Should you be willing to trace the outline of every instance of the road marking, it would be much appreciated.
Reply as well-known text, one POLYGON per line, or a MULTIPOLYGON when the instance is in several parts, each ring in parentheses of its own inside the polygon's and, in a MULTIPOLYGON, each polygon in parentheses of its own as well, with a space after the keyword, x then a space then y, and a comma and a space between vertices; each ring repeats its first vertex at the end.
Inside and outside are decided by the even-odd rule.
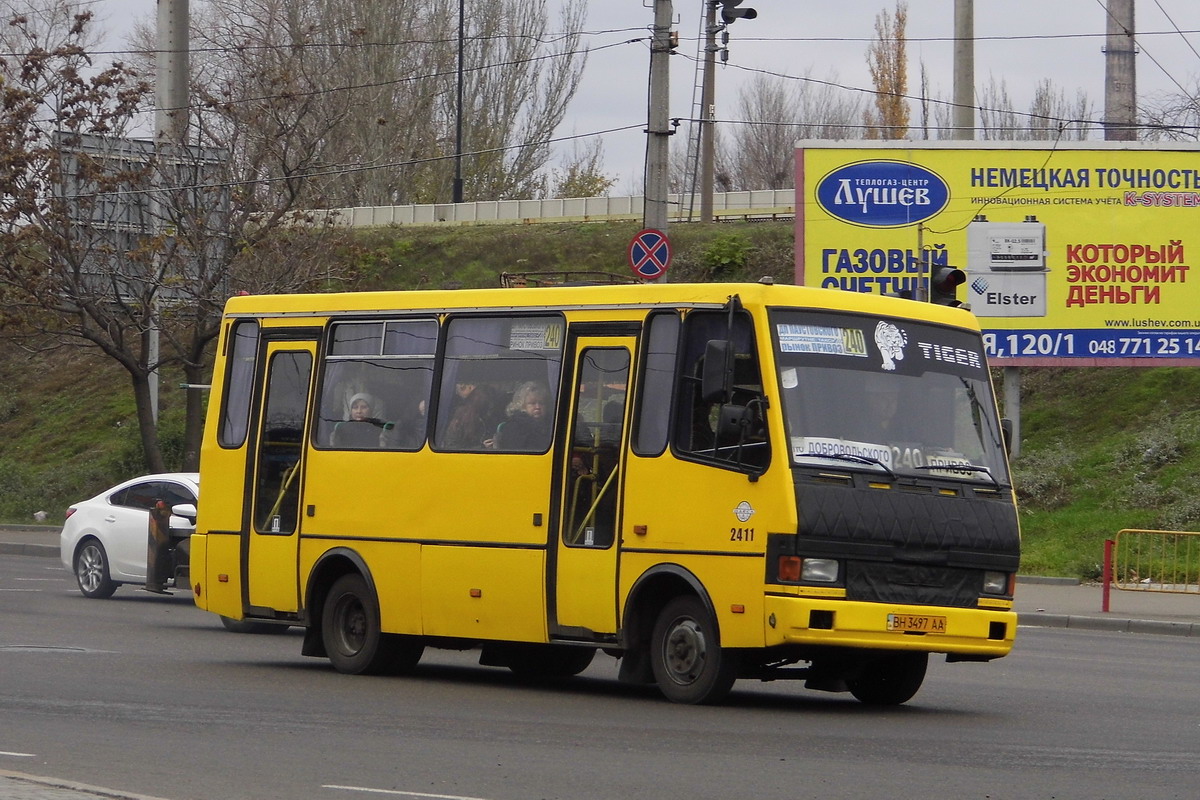
POLYGON ((329 789, 388 795, 421 798, 429 798, 433 800, 489 800, 486 798, 482 798, 467 796, 438 794, 382 789, 365 787, 338 785, 323 785, 322 788, 329 789))
POLYGON ((0 756, 19 757, 27 757, 29 758, 36 757, 36 754, 31 754, 27 753, 4 751, 0 751, 0 756))

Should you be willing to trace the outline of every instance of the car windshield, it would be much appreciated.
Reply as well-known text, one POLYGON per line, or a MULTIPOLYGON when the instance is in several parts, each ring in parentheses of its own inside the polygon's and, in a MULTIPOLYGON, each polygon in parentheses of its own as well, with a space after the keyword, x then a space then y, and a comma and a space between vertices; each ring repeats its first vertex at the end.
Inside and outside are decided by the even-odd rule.
POLYGON ((792 463, 829 468, 830 464, 883 473, 890 477, 913 476, 998 485, 1009 484, 1003 441, 980 336, 967 331, 906 320, 802 310, 775 310, 771 317, 792 463))

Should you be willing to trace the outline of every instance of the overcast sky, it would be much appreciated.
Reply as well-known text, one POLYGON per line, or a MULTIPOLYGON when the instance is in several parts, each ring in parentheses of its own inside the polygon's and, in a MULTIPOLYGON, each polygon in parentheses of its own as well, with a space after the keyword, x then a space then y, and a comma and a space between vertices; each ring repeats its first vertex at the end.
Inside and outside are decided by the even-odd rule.
MULTIPOLYGON (((975 0, 976 86, 1004 79, 1018 110, 1025 110, 1039 81, 1049 77, 1071 97, 1079 88, 1087 93, 1099 115, 1103 107, 1105 0, 975 0)), ((743 7, 754 7, 760 16, 731 25, 729 65, 717 69, 717 118, 733 119, 737 87, 759 71, 825 80, 835 71, 840 85, 870 88, 865 52, 874 34, 875 18, 882 9, 895 10, 895 0, 745 0, 743 7)), ((649 52, 646 40, 654 17, 652 0, 590 0, 586 41, 591 50, 583 84, 558 133, 563 137, 632 126, 632 130, 603 135, 606 172, 618 178, 614 194, 640 194, 645 144, 646 101, 649 52)), ((1137 87, 1142 98, 1193 87, 1200 72, 1200 0, 1139 0, 1136 21, 1140 50, 1137 61, 1137 87)), ((910 94, 918 93, 920 63, 926 65, 932 95, 949 99, 952 92, 953 0, 910 0, 908 7, 910 94)), ((671 63, 671 117, 690 118, 703 0, 675 0, 674 8, 682 43, 671 63)), ((94 0, 91 5, 116 40, 134 19, 154 17, 155 0, 94 0)), ((553 9, 560 0, 548 0, 553 9)))

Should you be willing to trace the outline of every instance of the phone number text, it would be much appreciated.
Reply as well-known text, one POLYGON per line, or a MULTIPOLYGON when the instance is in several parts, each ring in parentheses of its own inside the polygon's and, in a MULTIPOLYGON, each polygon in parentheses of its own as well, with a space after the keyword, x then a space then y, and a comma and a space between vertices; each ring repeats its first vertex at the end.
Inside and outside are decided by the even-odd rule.
POLYGON ((1107 358, 1200 358, 1200 331, 1173 331, 1169 333, 1154 331, 1106 331, 1078 329, 1065 330, 984 331, 983 338, 988 358, 1050 357, 1107 358))

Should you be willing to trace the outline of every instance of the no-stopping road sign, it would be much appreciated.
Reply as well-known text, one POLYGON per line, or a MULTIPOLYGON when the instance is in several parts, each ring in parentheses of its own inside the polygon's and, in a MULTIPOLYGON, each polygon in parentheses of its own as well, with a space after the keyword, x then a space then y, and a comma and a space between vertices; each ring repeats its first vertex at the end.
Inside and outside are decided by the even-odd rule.
POLYGON ((635 235, 629 246, 629 264, 634 274, 645 280, 654 280, 663 276, 669 267, 672 256, 670 243, 665 233, 656 229, 644 229, 635 235))

